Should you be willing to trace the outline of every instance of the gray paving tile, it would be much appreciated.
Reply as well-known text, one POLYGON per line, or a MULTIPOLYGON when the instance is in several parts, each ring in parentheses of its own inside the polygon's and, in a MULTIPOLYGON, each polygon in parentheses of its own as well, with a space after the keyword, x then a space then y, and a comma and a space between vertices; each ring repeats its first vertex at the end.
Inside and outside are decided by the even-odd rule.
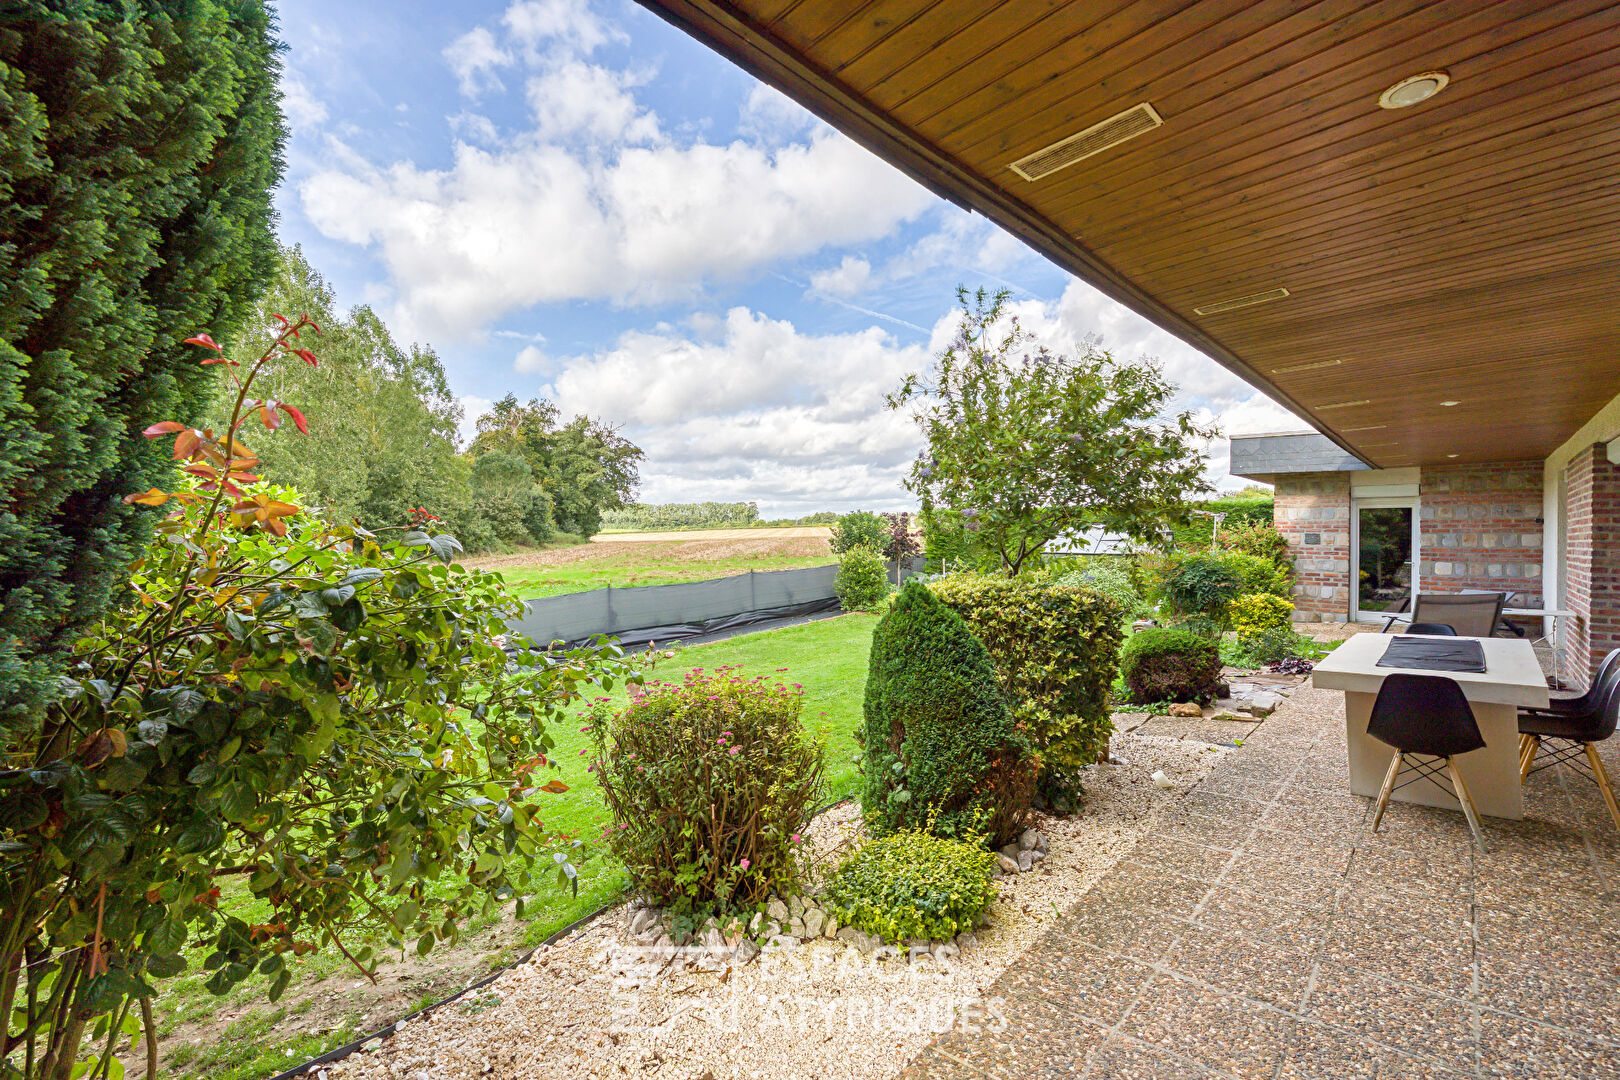
POLYGON ((1169 980, 1154 984, 1152 994, 1120 1028, 1121 1034, 1154 1048, 1203 1063, 1225 1073, 1248 1080, 1270 1080, 1291 1040, 1296 1023, 1294 1018, 1225 993, 1169 980))
POLYGON ((1199 1080, 1214 1075, 1200 1064, 1184 1060, 1158 1049, 1127 1038, 1115 1037, 1096 1053, 1086 1074, 1087 1080, 1199 1080))
POLYGON ((1532 1078, 1542 1080, 1611 1080, 1620 1070, 1620 1047, 1601 1044, 1578 1034, 1487 1013, 1481 1018, 1481 1075, 1493 1078, 1532 1078))
POLYGON ((1411 1057, 1368 1041, 1316 1023, 1301 1022, 1280 1064, 1277 1080, 1449 1080, 1474 1074, 1458 1072, 1433 1062, 1411 1057))
POLYGON ((1291 1011, 1298 1006, 1309 982, 1313 965, 1309 952, 1288 950, 1275 942, 1236 931, 1217 930, 1202 926, 1188 926, 1163 961, 1163 966, 1178 975, 1212 985, 1233 994, 1265 1002, 1291 1011))
POLYGON ((1354 969, 1323 964, 1304 1009, 1304 1017, 1389 1049, 1458 1070, 1472 1072, 1475 1065, 1475 1040, 1472 1028, 1471 1004, 1387 981, 1354 969))

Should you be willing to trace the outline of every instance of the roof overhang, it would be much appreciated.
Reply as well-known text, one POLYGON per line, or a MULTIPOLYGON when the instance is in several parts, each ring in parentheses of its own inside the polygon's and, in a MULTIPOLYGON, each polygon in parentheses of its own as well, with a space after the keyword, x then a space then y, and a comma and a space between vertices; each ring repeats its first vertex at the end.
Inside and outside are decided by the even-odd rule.
POLYGON ((803 0, 640 0, 648 7, 788 95, 945 198, 981 213, 1110 297, 1164 327, 1285 404, 1343 450, 1378 467, 1544 457, 1620 391, 1620 53, 1620 6, 1598 0, 1526 6, 1360 0, 1332 5, 1273 0, 1165 4, 957 5, 895 0, 836 6, 803 0), (1052 172, 1013 169, 1013 164, 1146 103, 1161 122, 1052 172), (1406 76, 1443 71, 1450 83, 1432 99, 1404 109, 1380 108, 1379 97, 1406 76), (1269 294, 1271 301, 1232 305, 1223 302, 1269 294))

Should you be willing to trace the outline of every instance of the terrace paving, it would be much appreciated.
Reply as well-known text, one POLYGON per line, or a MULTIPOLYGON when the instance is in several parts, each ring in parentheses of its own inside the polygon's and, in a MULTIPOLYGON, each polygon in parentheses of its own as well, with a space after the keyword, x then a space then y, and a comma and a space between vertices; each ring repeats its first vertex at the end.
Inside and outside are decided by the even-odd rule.
MULTIPOLYGON (((1487 853, 1476 852, 1461 814, 1394 803, 1379 834, 1369 832, 1370 801, 1347 793, 1342 695, 1305 686, 1251 734, 992 987, 1008 1023, 1000 1033, 955 1030, 930 1045, 903 1074, 908 1080, 1233 1077, 1255 1080, 1620 1077, 1620 843, 1594 785, 1558 767, 1529 778, 1524 821, 1484 819, 1487 853)), ((1612 773, 1620 774, 1620 745, 1604 751, 1612 773)))

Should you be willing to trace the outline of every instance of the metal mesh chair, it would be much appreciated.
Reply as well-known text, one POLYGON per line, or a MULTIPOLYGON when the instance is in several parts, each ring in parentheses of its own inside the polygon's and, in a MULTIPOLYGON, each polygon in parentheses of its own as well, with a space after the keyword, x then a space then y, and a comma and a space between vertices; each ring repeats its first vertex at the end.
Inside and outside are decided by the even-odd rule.
POLYGON ((1411 635, 1448 636, 1457 636, 1456 630, 1448 624, 1442 623, 1412 623, 1401 630, 1400 634, 1411 635))
POLYGON ((1599 787, 1616 828, 1620 831, 1620 807, 1605 767, 1595 745, 1613 735, 1620 717, 1620 649, 1606 657, 1588 690, 1579 697, 1554 702, 1546 709, 1521 708, 1519 714, 1521 779, 1556 764, 1565 764, 1592 780, 1599 787), (1544 750, 1546 754, 1537 765, 1537 755, 1544 750))
POLYGON ((1437 623, 1451 626, 1458 636, 1486 638, 1493 635, 1505 601, 1505 596, 1500 593, 1419 593, 1414 599, 1412 610, 1412 623, 1437 623))
POLYGON ((1474 805, 1454 758, 1486 745, 1466 696, 1456 681, 1440 676, 1394 673, 1385 677, 1373 706, 1366 733, 1395 749, 1376 807, 1372 828, 1376 833, 1394 790, 1425 779, 1452 793, 1460 803, 1476 843, 1483 852, 1485 845, 1474 805), (1397 785, 1397 779, 1404 768, 1415 775, 1397 785))

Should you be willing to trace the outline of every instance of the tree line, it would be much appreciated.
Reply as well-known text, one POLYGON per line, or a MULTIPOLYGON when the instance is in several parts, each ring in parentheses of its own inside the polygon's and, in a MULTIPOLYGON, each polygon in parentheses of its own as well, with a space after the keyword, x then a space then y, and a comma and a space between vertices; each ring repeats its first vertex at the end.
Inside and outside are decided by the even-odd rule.
MULTIPOLYGON (((323 362, 316 368, 282 355, 261 376, 267 400, 297 401, 309 417, 310 439, 296 448, 279 432, 262 442, 260 476, 291 487, 337 520, 373 528, 433 519, 472 552, 549 542, 562 533, 588 536, 601 529, 603 513, 624 507, 635 494, 642 451, 606 422, 582 414, 565 421, 554 403, 537 398, 522 404, 510 394, 477 420, 477 436, 463 452, 456 436, 463 412, 450 389, 442 362, 431 346, 399 344, 373 309, 363 305, 342 313, 330 287, 297 247, 279 249, 276 267, 245 345, 250 351, 269 343, 272 312, 307 313, 321 328, 318 343, 323 362)), ((209 406, 209 419, 218 426, 229 405, 222 390, 209 406)))

